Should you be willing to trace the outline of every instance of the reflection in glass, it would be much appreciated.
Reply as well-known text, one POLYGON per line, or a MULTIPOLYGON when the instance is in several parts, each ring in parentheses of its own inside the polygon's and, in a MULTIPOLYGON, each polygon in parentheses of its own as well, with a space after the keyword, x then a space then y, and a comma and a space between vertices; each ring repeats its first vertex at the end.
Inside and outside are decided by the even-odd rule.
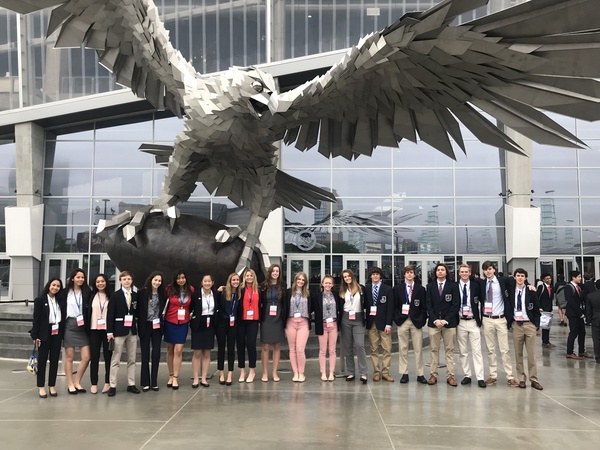
POLYGON ((583 149, 578 151, 579 159, 579 163, 580 167, 588 168, 593 167, 600 167, 600 139, 590 139, 586 140, 586 144, 591 148, 587 149, 583 149))
POLYGON ((94 196, 117 197, 150 196, 151 192, 152 170, 136 169, 98 169, 94 171, 94 196))
MULTIPOLYGON (((97 168, 113 168, 120 169, 125 167, 130 168, 152 168, 154 161, 154 156, 139 150, 140 143, 136 142, 96 142, 94 157, 94 166, 97 168)), ((141 143, 146 143, 148 140, 142 140, 141 143)))
MULTIPOLYGON (((583 243, 583 254, 592 255, 600 255, 600 227, 587 227, 582 229, 583 243)), ((578 234, 579 229, 573 230, 578 234)))
POLYGON ((163 141, 167 143, 166 145, 170 145, 174 140, 177 134, 183 130, 184 120, 177 117, 170 117, 172 118, 156 119, 154 123, 154 142, 158 142, 163 141))
POLYGON ((343 253, 351 252, 351 250, 357 251, 347 245, 341 238, 341 234, 335 233, 331 234, 327 229, 316 229, 312 227, 292 226, 287 226, 284 228, 285 250, 286 253, 331 253, 331 248, 335 249, 334 252, 343 253))
POLYGON ((484 144, 476 140, 466 140, 465 143, 466 155, 454 141, 453 146, 456 157, 455 167, 460 168, 470 168, 487 167, 494 168, 503 167, 504 159, 499 157, 499 150, 484 144))
POLYGON ((44 200, 44 225, 90 225, 90 199, 64 198, 58 198, 46 197, 44 200))
POLYGON ((69 226, 65 227, 44 226, 43 235, 43 252, 68 253, 77 253, 102 252, 104 251, 102 243, 100 238, 91 233, 89 226, 85 227, 73 227, 69 226))
POLYGON ((0 145, 0 168, 10 168, 14 169, 16 166, 16 147, 15 143, 10 143, 6 144, 0 145))
POLYGON ((532 167, 555 167, 559 168, 566 167, 577 167, 577 150, 569 148, 564 148, 539 144, 532 141, 532 167))
MULTIPOLYGON (((582 225, 587 226, 592 226, 600 224, 600 198, 581 198, 581 207, 582 225)), ((574 199, 571 201, 576 202, 578 199, 574 199)), ((572 224, 576 225, 579 223, 575 222, 572 224)))
POLYGON ((598 196, 600 193, 600 186, 598 182, 600 178, 600 168, 596 169, 580 169, 580 184, 581 188, 580 193, 581 196, 598 196))
POLYGON ((578 227, 546 227, 542 226, 541 231, 540 246, 541 254, 549 255, 556 254, 581 254, 581 239, 578 227))
POLYGON ((489 227, 467 226, 457 226, 456 231, 456 235, 457 253, 462 254, 495 254, 504 252, 505 245, 504 244, 505 227, 489 227))
POLYGON ((504 169, 461 170, 457 169, 455 173, 456 185, 455 191, 457 196, 484 196, 497 197, 503 190, 502 180, 504 179, 505 173, 504 169))
POLYGON ((456 222, 458 225, 479 226, 500 226, 504 225, 504 203, 502 198, 498 197, 494 198, 456 198, 456 222))
POLYGON ((55 143, 49 143, 48 148, 54 151, 47 151, 44 162, 46 168, 91 168, 94 146, 93 142, 80 142, 58 141, 55 143))
POLYGON ((445 167, 450 168, 452 165, 452 160, 437 150, 425 143, 420 141, 416 144, 405 139, 400 144, 399 148, 393 150, 393 168, 411 168, 432 167, 445 167))
MULTIPOLYGON (((541 226, 574 226, 579 225, 579 206, 577 198, 556 198, 552 196, 553 192, 549 192, 546 197, 540 198, 533 197, 532 205, 536 207, 540 208, 541 222, 541 226)), ((600 223, 597 218, 594 223, 600 223)), ((582 211, 582 212, 585 217, 585 211, 582 211)), ((599 217, 595 213, 595 218, 599 217)))
POLYGON ((374 149, 372 155, 370 156, 361 155, 350 161, 342 157, 336 157, 332 159, 332 164, 333 168, 346 169, 356 168, 358 166, 361 168, 387 168, 391 167, 392 161, 392 154, 396 149, 381 146, 374 149))
POLYGON ((97 127, 95 137, 96 141, 130 141, 143 143, 151 139, 153 135, 152 130, 153 127, 152 116, 148 116, 148 120, 122 125, 105 128, 97 127))
POLYGON ((454 224, 454 200, 451 198, 414 198, 396 197, 394 200, 394 213, 393 220, 395 225, 417 226, 422 225, 450 225, 454 224))
MULTIPOLYGON (((577 169, 532 169, 532 188, 536 196, 541 196, 545 193, 552 194, 552 196, 578 196, 577 169)), ((582 195, 585 195, 583 191, 583 181, 582 184, 582 195)), ((596 195, 589 192, 587 195, 596 195)), ((596 172, 596 181, 598 176, 596 172)))
POLYGON ((331 165, 330 160, 326 157, 318 152, 318 145, 311 149, 303 152, 298 150, 292 145, 287 145, 282 143, 281 158, 281 166, 285 171, 297 169, 329 169, 331 165))
POLYGON ((3 225, 6 223, 5 214, 5 208, 9 206, 16 206, 16 199, 15 197, 11 198, 10 197, 6 198, 0 198, 0 224, 3 225))
POLYGON ((455 250, 454 239, 454 229, 448 226, 444 227, 440 226, 432 226, 430 227, 410 227, 395 228, 394 237, 394 246, 398 249, 397 253, 414 254, 432 254, 447 253, 454 254, 455 250))
POLYGON ((368 190, 369 195, 379 197, 390 195, 391 183, 391 174, 389 169, 371 169, 351 170, 337 169, 332 171, 333 183, 333 188, 340 197, 363 197, 368 190))
POLYGON ((88 130, 86 131, 78 132, 61 134, 56 136, 56 141, 93 141, 94 137, 94 130, 88 130))
POLYGON ((394 182, 393 191, 395 196, 403 197, 407 196, 412 197, 448 197, 453 195, 453 174, 452 169, 430 169, 418 170, 413 169, 409 170, 393 170, 394 182))
POLYGON ((46 169, 44 172, 44 196, 84 196, 89 197, 91 194, 92 169, 46 169))

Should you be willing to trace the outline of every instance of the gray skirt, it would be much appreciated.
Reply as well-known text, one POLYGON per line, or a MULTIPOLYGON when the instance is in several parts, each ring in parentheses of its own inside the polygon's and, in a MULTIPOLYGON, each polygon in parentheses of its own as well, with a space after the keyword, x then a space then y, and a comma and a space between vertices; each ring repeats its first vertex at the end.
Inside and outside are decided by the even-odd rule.
POLYGON ((89 338, 86 332, 84 326, 78 327, 76 318, 68 318, 66 322, 64 338, 63 345, 65 348, 72 347, 78 347, 89 346, 89 338))

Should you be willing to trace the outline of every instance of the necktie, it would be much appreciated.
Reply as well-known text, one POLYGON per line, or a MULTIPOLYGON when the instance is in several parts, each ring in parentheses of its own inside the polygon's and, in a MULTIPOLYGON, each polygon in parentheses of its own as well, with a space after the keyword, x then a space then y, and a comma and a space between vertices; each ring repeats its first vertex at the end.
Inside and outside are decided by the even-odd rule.
POLYGON ((128 308, 129 309, 130 309, 131 303, 131 296, 129 291, 126 291, 126 300, 128 308))
POLYGON ((517 310, 520 311, 522 310, 522 291, 519 291, 517 301, 517 310))
POLYGON ((377 302, 378 297, 378 293, 379 285, 374 285, 373 288, 373 306, 375 306, 377 302))
POLYGON ((414 285, 409 285, 408 300, 410 301, 408 302, 409 304, 412 299, 413 287, 413 286, 414 285))
POLYGON ((488 289, 487 294, 488 298, 488 302, 493 302, 493 291, 492 287, 493 283, 490 279, 488 282, 488 289))
POLYGON ((439 283, 438 291, 439 293, 440 298, 441 298, 443 289, 443 283, 439 283))
POLYGON ((463 298, 462 305, 465 306, 467 305, 468 297, 467 291, 466 284, 463 284, 463 298))
POLYGON ((551 297, 551 289, 549 285, 547 288, 547 289, 549 297, 551 297))
POLYGON ((575 286, 578 296, 579 294, 580 296, 580 289, 578 285, 575 286))

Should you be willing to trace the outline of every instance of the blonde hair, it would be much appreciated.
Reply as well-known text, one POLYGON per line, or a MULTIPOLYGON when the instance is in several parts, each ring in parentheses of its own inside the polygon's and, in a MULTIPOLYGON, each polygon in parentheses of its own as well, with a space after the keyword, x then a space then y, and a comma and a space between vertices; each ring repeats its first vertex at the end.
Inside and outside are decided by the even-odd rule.
POLYGON ((303 277, 305 282, 303 287, 302 288, 301 293, 303 298, 309 298, 308 279, 306 273, 302 272, 298 272, 295 276, 293 281, 292 290, 292 296, 297 290, 297 281, 299 277, 303 277))
POLYGON ((320 286, 321 291, 323 291, 323 284, 326 279, 331 279, 332 283, 332 291, 335 287, 335 280, 333 276, 329 274, 327 274, 322 278, 320 286))
POLYGON ((233 288, 231 281, 234 276, 236 276, 240 278, 238 274, 234 272, 229 275, 226 283, 225 290, 225 297, 226 301, 231 301, 233 298, 234 294, 238 294, 237 295, 240 299, 241 281, 237 288, 233 288))
POLYGON ((252 286, 250 286, 253 292, 254 293, 258 293, 258 289, 259 285, 257 281, 256 272, 252 269, 246 269, 243 274, 242 287, 243 290, 247 287, 246 282, 246 276, 249 272, 253 277, 253 281, 252 286))
POLYGON ((342 270, 342 280, 339 293, 340 297, 344 298, 348 289, 353 297, 356 293, 362 293, 362 290, 356 279, 356 278, 352 270, 348 269, 342 270), (343 276, 345 273, 349 274, 351 278, 351 281, 349 285, 344 281, 343 276))

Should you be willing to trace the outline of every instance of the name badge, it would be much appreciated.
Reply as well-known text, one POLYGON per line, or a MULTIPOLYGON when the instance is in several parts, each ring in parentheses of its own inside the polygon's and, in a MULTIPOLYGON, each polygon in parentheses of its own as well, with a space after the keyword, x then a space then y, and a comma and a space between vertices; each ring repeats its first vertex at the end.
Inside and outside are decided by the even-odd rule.
POLYGON ((178 309, 177 313, 177 317, 179 321, 181 321, 185 320, 185 309, 178 309))
POLYGON ((516 311, 515 314, 515 320, 519 321, 523 321, 524 319, 523 312, 521 311, 516 311))
POLYGON ((370 309, 370 314, 371 316, 375 316, 377 312, 377 306, 371 306, 370 309))
POLYGON ((492 313, 492 302, 485 302, 484 305, 484 313, 488 315, 491 315, 492 313))
POLYGON ((77 325, 78 326, 84 326, 84 318, 81 314, 76 317, 77 325))
POLYGON ((402 305, 401 314, 404 315, 408 315, 409 313, 410 305, 408 304, 404 304, 402 305))
POLYGON ((230 328, 231 326, 232 328, 235 324, 235 317, 236 316, 233 315, 229 316, 230 323, 229 321, 230 328))
POLYGON ((470 306, 466 305, 462 307, 462 315, 467 317, 471 315, 471 310, 470 306))
POLYGON ((207 328, 211 326, 210 325, 211 320, 209 315, 206 319, 206 324, 207 328))
POLYGON ((104 318, 98 318, 97 321, 97 327, 96 325, 97 330, 106 330, 106 319, 104 318))
POLYGON ((133 322, 133 315, 125 315, 124 318, 124 326, 127 327, 131 327, 133 322))
POLYGON ((160 329, 160 318, 156 318, 152 320, 152 328, 155 329, 160 329))
POLYGON ((300 312, 295 312, 293 315, 294 322, 301 322, 302 317, 300 312))
POLYGON ((269 315, 272 316, 276 316, 277 314, 277 305, 270 305, 269 310, 269 315))
POLYGON ((356 318, 355 313, 356 315, 355 311, 349 311, 349 320, 355 320, 356 318))
POLYGON ((328 318, 325 320, 326 326, 326 328, 333 328, 334 326, 334 319, 332 318, 328 318))
POLYGON ((254 315, 254 311, 252 310, 247 310, 246 313, 246 320, 253 320, 254 315))
POLYGON ((51 329, 51 335, 58 335, 59 331, 59 324, 52 324, 51 329))

